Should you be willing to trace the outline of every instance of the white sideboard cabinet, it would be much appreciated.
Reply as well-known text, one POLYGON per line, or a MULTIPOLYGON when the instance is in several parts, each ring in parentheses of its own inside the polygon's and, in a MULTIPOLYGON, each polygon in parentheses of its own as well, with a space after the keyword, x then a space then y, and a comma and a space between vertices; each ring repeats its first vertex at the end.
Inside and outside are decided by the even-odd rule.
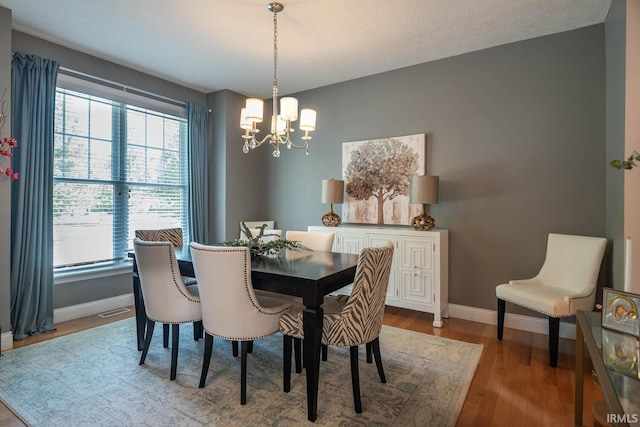
MULTIPOLYGON (((309 226, 308 231, 331 232, 335 233, 333 251, 358 254, 365 247, 386 245, 391 240, 395 248, 386 301, 387 305, 407 308, 434 314, 434 327, 443 327, 442 317, 448 317, 448 230, 436 229, 429 231, 417 231, 410 228, 398 227, 345 225, 337 227, 309 226)), ((349 294, 351 290, 350 285, 337 292, 349 294)))

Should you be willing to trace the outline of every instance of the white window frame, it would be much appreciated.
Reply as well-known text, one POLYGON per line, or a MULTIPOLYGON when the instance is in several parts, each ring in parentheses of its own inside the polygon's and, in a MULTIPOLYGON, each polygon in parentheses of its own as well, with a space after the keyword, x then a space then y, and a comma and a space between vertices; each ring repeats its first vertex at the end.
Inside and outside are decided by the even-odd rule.
MULTIPOLYGON (((186 126, 186 109, 184 104, 142 91, 72 71, 64 70, 58 76, 57 89, 65 89, 110 100, 125 105, 121 111, 125 111, 127 106, 137 107, 177 117, 183 119, 184 132, 180 133, 185 136, 180 149, 180 161, 182 165, 182 189, 185 200, 188 199, 188 187, 187 158, 188 146, 186 126)), ((113 242, 114 260, 108 262, 59 268, 54 268, 54 284, 71 282, 127 273, 131 271, 131 260, 127 258, 125 253, 131 249, 131 243, 122 238, 119 242, 113 242), (124 255, 119 258, 118 252, 124 255)), ((182 215, 182 227, 185 238, 188 242, 188 201, 184 201, 182 215)), ((128 183, 125 179, 121 181, 113 181, 112 184, 117 187, 119 185, 126 190, 129 185, 136 186, 139 182, 128 183)), ((121 230, 114 233, 122 235, 127 235, 127 230, 121 230)), ((120 141, 120 146, 124 146, 127 141, 120 141)), ((75 181, 96 181, 89 179, 83 179, 75 181)), ((54 177, 54 182, 62 180, 54 177)), ((127 224, 126 220, 119 224, 127 224)), ((114 219, 114 229, 117 227, 114 219)))

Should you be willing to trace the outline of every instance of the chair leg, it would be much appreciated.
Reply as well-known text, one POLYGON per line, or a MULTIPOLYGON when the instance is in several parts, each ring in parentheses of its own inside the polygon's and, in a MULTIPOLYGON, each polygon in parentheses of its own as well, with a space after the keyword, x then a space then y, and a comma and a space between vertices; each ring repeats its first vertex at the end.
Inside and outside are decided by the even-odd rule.
POLYGON ((295 365, 295 372, 297 373, 301 373, 302 371, 302 340, 298 338, 293 338, 294 347, 295 365))
POLYGON ((246 405, 246 391, 247 361, 248 341, 241 341, 241 400, 241 405, 246 405))
POLYGON ((324 344, 322 344, 321 347, 321 357, 322 361, 327 361, 328 355, 328 346, 324 344))
MULTIPOLYGON (((290 392, 291 366, 291 357, 292 337, 287 335, 283 335, 283 392, 290 392)), ((296 364, 299 362, 296 360, 296 364)))
POLYGON ((359 379, 358 356, 358 346, 351 346, 350 349, 351 373, 352 380, 352 384, 354 403, 356 413, 362 413, 362 409, 360 395, 359 379))
POLYGON ((503 335, 504 324, 505 312, 505 306, 506 304, 505 300, 499 299, 497 299, 498 316, 497 323, 497 334, 498 340, 502 341, 503 335))
POLYGON ((253 351, 253 341, 248 341, 247 346, 247 351, 248 353, 252 353, 253 351))
POLYGON ((140 361, 139 360, 139 365, 140 365, 144 364, 149 348, 154 329, 155 323, 156 322, 149 319, 147 319, 147 323, 145 340, 143 349, 140 361))
POLYGON ((175 380, 176 376, 177 368, 178 348, 179 338, 179 330, 180 324, 172 324, 172 338, 171 361, 171 367, 170 380, 175 380))
POLYGON ((558 352, 559 338, 559 324, 560 320, 559 318, 549 317, 549 344, 550 366, 553 367, 557 367, 558 352))
POLYGON ((365 347, 366 351, 366 362, 369 364, 373 363, 372 362, 372 353, 371 342, 367 343, 366 343, 365 347))
POLYGON ((231 342, 232 346, 232 353, 234 357, 237 357, 238 355, 238 343, 237 341, 233 341, 231 342))
POLYGON ((203 363, 201 375, 200 379, 199 388, 203 388, 204 387, 209 368, 214 338, 207 333, 204 334, 205 341, 204 350, 203 363))
POLYGON ((170 325, 168 324, 163 324, 163 346, 164 348, 168 348, 169 346, 169 337, 170 325))
POLYGON ((369 344, 375 358, 376 366, 380 377, 381 383, 386 383, 386 379, 383 368, 381 358, 379 342, 379 336, 370 343, 366 345, 369 346, 369 344))
POLYGON ((193 323, 194 340, 197 341, 201 338, 203 337, 203 326, 202 321, 197 321, 193 323))

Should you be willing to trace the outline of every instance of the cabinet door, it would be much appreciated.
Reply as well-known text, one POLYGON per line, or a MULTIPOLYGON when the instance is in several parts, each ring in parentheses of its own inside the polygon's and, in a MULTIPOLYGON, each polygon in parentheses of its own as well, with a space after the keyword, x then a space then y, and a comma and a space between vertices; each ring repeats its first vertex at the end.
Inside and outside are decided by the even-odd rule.
POLYGON ((338 236, 338 244, 339 252, 355 254, 359 254, 361 250, 364 246, 364 236, 362 233, 358 233, 340 232, 338 236))
MULTIPOLYGON (((393 257, 386 297, 387 301, 394 301, 398 299, 399 295, 396 283, 396 271, 397 249, 394 248, 394 255, 393 257)), ((369 233, 366 237, 366 247, 378 247, 385 246, 390 242, 397 248, 396 241, 396 236, 387 234, 377 234, 369 233)))
POLYGON ((400 236, 399 240, 400 252, 400 260, 401 282, 400 297, 404 302, 423 305, 433 306, 435 299, 433 284, 434 252, 434 239, 428 236, 422 237, 404 236, 400 236))
MULTIPOLYGON (((334 240, 334 252, 348 253, 355 254, 359 254, 364 245, 364 237, 363 233, 345 231, 341 230, 336 233, 334 240)), ((333 293, 336 294, 340 294, 351 295, 352 285, 350 284, 333 293)))
POLYGON ((414 237, 402 236, 399 238, 400 254, 401 263, 400 268, 416 268, 426 270, 433 270, 434 266, 434 237, 414 237))
POLYGON ((413 304, 419 307, 433 307, 435 303, 435 298, 433 284, 433 276, 430 272, 419 269, 401 269, 401 293, 400 298, 404 303, 413 304))

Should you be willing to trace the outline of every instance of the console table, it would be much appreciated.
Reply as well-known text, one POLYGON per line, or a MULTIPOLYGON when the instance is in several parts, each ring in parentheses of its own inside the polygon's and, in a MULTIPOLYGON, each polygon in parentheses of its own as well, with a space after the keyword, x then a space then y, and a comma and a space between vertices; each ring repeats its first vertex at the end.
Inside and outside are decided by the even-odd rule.
MULTIPOLYGON (((607 341, 612 337, 624 338, 624 334, 601 328, 601 313, 593 312, 578 311, 576 325, 575 402, 575 426, 582 426, 583 419, 584 349, 585 344, 590 357, 601 389, 604 396, 609 418, 608 422, 613 426, 622 426, 637 425, 640 421, 640 379, 626 375, 611 367, 611 362, 605 363, 605 358, 611 358, 611 353, 607 347, 607 341)), ((637 373, 638 355, 636 350, 636 361, 633 366, 637 373)), ((627 338, 636 338, 627 336, 627 338)))
MULTIPOLYGON (((448 231, 444 229, 434 229, 430 231, 416 231, 409 227, 391 226, 376 226, 342 225, 338 227, 309 226, 308 231, 335 233, 333 252, 358 254, 365 247, 386 245, 391 240, 395 248, 386 298, 387 305, 434 313, 433 327, 444 327, 443 318, 448 318, 448 291, 449 287, 448 276, 448 231)), ((350 294, 352 288, 346 287, 337 292, 350 294)))

